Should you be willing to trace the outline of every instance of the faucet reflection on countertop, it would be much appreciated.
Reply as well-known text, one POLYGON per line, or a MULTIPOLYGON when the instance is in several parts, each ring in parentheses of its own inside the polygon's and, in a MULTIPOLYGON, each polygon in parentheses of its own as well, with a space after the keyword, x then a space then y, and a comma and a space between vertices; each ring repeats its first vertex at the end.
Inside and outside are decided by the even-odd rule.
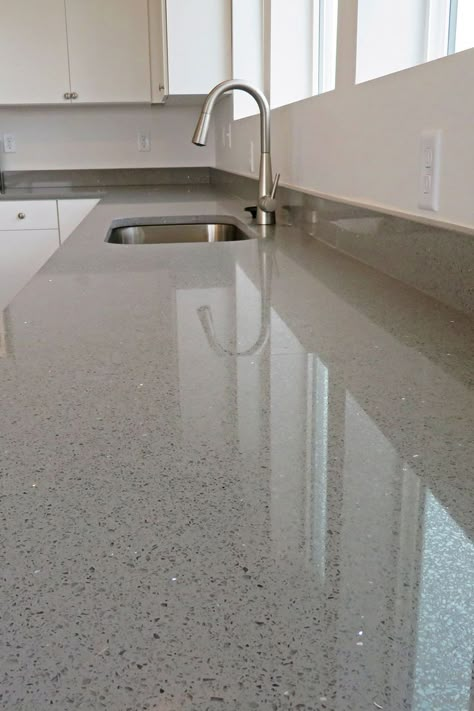
POLYGON ((260 287, 260 329, 258 337, 253 345, 242 351, 226 348, 220 344, 216 336, 211 308, 208 304, 200 306, 197 310, 198 315, 209 345, 218 356, 247 356, 254 355, 262 351, 268 341, 270 333, 271 293, 272 272, 274 255, 274 241, 263 239, 258 241, 258 252, 260 287))

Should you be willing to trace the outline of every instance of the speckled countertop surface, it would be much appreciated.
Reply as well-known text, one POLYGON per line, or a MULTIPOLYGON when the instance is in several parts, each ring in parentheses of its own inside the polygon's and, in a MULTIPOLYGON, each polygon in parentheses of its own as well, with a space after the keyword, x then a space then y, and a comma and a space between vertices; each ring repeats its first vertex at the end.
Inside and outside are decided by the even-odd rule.
POLYGON ((50 187, 10 188, 4 193, 0 193, 0 202, 18 201, 66 199, 76 199, 99 198, 104 197, 109 192, 107 188, 101 187, 69 187, 65 186, 57 187, 54 186, 50 187))
POLYGON ((0 706, 9 711, 77 710, 140 711, 295 709, 339 711, 469 711, 472 707, 473 578, 474 570, 472 465, 474 460, 473 323, 466 317, 288 227, 276 227, 270 239, 227 244, 122 247, 103 243, 111 220, 137 216, 241 214, 242 203, 205 186, 111 191, 4 313, 0 332, 1 452, 1 529, 0 706), (200 317, 205 312, 213 320, 205 332, 200 317))

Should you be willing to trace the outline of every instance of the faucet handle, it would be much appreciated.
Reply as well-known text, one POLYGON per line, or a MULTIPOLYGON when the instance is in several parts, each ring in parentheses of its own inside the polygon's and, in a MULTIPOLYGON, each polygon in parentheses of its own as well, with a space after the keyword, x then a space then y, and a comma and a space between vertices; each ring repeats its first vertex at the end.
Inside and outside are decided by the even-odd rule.
POLYGON ((271 192, 271 194, 263 197, 259 199, 259 205, 260 209, 267 213, 274 213, 276 209, 276 201, 275 197, 279 182, 280 178, 280 173, 277 173, 274 180, 271 192))
POLYGON ((275 199, 276 191, 277 191, 280 179, 280 173, 276 173, 275 178, 273 184, 272 190, 270 195, 271 199, 275 199))

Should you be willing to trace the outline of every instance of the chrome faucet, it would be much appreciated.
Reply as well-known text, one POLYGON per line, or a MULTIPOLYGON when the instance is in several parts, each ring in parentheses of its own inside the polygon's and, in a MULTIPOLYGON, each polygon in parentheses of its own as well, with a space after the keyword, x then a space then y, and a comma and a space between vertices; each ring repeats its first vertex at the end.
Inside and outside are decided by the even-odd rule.
POLYGON ((245 81, 239 80, 227 80, 214 87, 207 96, 198 121, 193 138, 193 143, 199 146, 206 145, 211 116, 216 102, 226 91, 241 90, 250 94, 257 102, 260 112, 261 152, 259 178, 259 188, 256 214, 257 224, 262 225, 270 225, 275 223, 275 215, 276 203, 275 196, 280 176, 278 173, 273 181, 270 150, 270 107, 264 94, 257 88, 245 81))
POLYGON ((2 157, 1 153, 2 153, 4 148, 3 143, 4 142, 0 141, 0 194, 4 194, 5 192, 5 178, 3 170, 2 161, 2 157))

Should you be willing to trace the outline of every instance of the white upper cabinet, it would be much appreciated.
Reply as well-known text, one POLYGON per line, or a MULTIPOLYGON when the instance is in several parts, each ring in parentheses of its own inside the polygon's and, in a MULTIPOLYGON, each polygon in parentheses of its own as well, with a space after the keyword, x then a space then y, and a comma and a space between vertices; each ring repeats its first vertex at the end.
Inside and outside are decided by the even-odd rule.
POLYGON ((231 0, 0 0, 0 105, 33 104, 162 103, 171 95, 183 96, 207 94, 214 85, 231 77, 231 0))
POLYGON ((166 0, 166 16, 168 57, 168 91, 170 95, 192 95, 207 94, 218 82, 232 78, 231 49, 231 0, 166 0))
POLYGON ((66 25, 64 0, 0 0, 0 104, 48 104, 65 103, 65 96, 70 90, 66 25))
POLYGON ((148 14, 148 0, 66 0, 66 11, 72 100, 82 103, 104 103, 151 102, 150 58, 148 14))

